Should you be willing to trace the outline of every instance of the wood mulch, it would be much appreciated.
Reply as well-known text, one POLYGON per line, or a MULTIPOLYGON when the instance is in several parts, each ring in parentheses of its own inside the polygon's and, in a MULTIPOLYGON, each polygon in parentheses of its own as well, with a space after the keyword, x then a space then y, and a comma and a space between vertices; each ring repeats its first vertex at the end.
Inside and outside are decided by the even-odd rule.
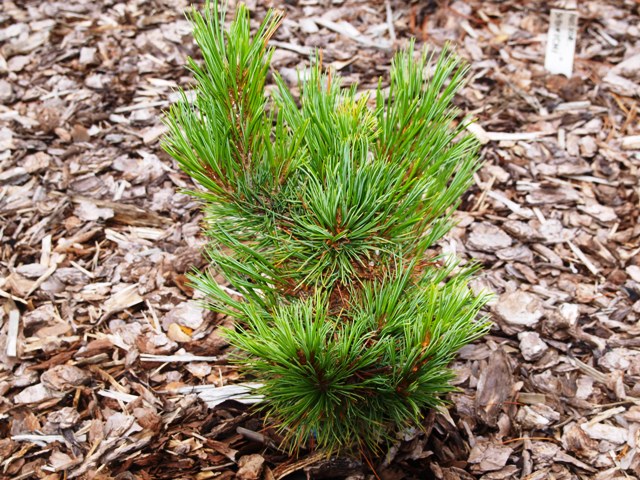
MULTIPOLYGON (((190 2, 162 0, 4 0, 0 5, 0 479, 278 479, 285 478, 478 479, 630 479, 639 477, 640 383, 640 142, 637 113, 640 94, 640 3, 632 0, 578 2, 579 28, 573 77, 546 74, 543 68, 549 8, 571 6, 572 1, 389 1, 295 0, 273 3, 288 12, 275 41, 274 67, 291 83, 317 47, 348 82, 370 90, 388 70, 392 49, 415 35, 419 42, 440 47, 449 39, 471 64, 470 82, 456 102, 479 120, 471 129, 483 142, 484 165, 457 215, 459 222, 440 249, 480 261, 485 268, 473 286, 497 293, 490 308, 495 325, 490 335, 463 350, 454 366, 459 373, 450 411, 426 415, 423 430, 406 431, 385 457, 362 463, 348 458, 327 459, 307 451, 292 459, 277 449, 274 434, 248 404, 257 399, 228 399, 244 389, 236 372, 228 366, 226 345, 219 329, 230 322, 198 308, 184 273, 203 264, 199 205, 180 191, 193 185, 160 148, 162 110, 175 99, 174 88, 191 84, 183 65, 195 48, 183 12, 190 2)), ((267 7, 254 0, 249 4, 259 19, 267 7)))

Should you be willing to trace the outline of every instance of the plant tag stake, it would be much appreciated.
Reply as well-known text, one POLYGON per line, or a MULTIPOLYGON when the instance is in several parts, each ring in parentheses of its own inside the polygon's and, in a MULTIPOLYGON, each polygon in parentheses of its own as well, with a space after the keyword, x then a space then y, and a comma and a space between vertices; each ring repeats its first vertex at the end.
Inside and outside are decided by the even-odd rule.
POLYGON ((550 22, 547 39, 545 62, 545 69, 554 74, 562 74, 569 78, 572 73, 577 30, 578 13, 575 11, 571 11, 556 9, 552 9, 550 13, 550 22))

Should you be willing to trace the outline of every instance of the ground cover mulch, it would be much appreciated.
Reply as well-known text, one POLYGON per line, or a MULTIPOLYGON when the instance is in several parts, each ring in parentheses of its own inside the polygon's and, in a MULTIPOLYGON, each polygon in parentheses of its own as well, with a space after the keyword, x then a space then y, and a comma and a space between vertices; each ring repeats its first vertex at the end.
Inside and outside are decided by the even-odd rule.
MULTIPOLYGON (((454 366, 458 374, 449 412, 426 412, 423 428, 406 431, 382 458, 327 458, 308 450, 293 458, 278 449, 278 436, 244 400, 228 398, 244 390, 219 329, 231 321, 201 309, 184 273, 203 264, 199 204, 181 191, 194 186, 161 149, 161 113, 191 81, 184 68, 186 56, 197 54, 184 15, 186 0, 4 1, 0 4, 0 479, 279 479, 283 478, 480 479, 630 479, 639 477, 640 383, 640 142, 637 113, 640 94, 640 4, 636 1, 368 1, 293 0, 273 3, 288 15, 272 44, 278 47, 272 66, 292 85, 315 49, 322 49, 324 62, 364 92, 386 77, 392 52, 412 37, 439 50, 449 40, 470 64, 469 83, 455 103, 478 120, 470 129, 483 143, 483 165, 457 214, 458 224, 438 249, 481 262, 484 268, 473 286, 496 292, 489 311, 495 324, 489 336, 463 349, 454 366), (570 79, 543 71, 549 9, 577 7, 580 16, 574 72, 570 79)), ((248 2, 258 20, 268 5, 248 2)))

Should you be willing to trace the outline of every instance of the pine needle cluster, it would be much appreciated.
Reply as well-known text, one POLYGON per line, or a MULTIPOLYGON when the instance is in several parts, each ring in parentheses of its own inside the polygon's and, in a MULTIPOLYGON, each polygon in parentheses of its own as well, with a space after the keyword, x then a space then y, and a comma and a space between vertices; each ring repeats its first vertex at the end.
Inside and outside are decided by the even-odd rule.
POLYGON ((192 275, 193 284, 205 294, 209 308, 237 319, 237 327, 227 334, 246 373, 262 382, 267 414, 279 428, 289 449, 314 445, 328 452, 362 450, 375 451, 402 428, 420 423, 424 410, 442 406, 453 375, 448 367, 459 348, 487 333, 488 321, 476 318, 487 297, 474 295, 467 285, 474 268, 463 269, 440 258, 429 258, 427 252, 452 226, 451 216, 478 166, 476 141, 466 133, 451 100, 463 84, 467 67, 448 49, 437 57, 425 51, 416 53, 413 43, 393 57, 388 88, 380 82, 374 98, 359 94, 355 86, 343 88, 334 72, 324 69, 317 55, 307 75, 300 79, 298 98, 269 66, 273 51, 268 43, 283 19, 280 13, 270 10, 255 33, 251 33, 248 8, 239 5, 229 27, 225 29, 225 12, 215 3, 188 15, 204 61, 189 60, 188 67, 195 79, 195 100, 184 95, 166 114, 169 131, 163 146, 203 188, 191 193, 203 199, 210 268, 192 275), (270 73, 276 86, 267 94, 264 88, 270 73), (221 273, 229 285, 221 286, 214 278, 221 273))

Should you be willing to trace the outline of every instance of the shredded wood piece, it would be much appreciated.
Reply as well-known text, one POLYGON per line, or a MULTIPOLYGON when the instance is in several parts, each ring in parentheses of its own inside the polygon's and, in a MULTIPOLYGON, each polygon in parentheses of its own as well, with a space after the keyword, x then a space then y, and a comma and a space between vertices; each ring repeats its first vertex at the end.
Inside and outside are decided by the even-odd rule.
POLYGON ((600 271, 582 251, 572 242, 568 240, 567 244, 573 252, 578 258, 589 270, 592 274, 598 276, 600 271))
POLYGON ((205 361, 217 361, 219 357, 213 356, 201 356, 189 354, 177 355, 162 355, 144 354, 140 354, 140 360, 144 362, 182 362, 205 361))
POLYGON ((118 391, 108 390, 100 389, 102 390, 98 390, 97 394, 105 397, 115 399, 127 403, 133 402, 139 398, 139 396, 129 394, 118 391))
POLYGON ((10 357, 17 357, 17 347, 19 328, 20 313, 17 309, 13 309, 9 311, 9 317, 6 341, 6 355, 10 357))

